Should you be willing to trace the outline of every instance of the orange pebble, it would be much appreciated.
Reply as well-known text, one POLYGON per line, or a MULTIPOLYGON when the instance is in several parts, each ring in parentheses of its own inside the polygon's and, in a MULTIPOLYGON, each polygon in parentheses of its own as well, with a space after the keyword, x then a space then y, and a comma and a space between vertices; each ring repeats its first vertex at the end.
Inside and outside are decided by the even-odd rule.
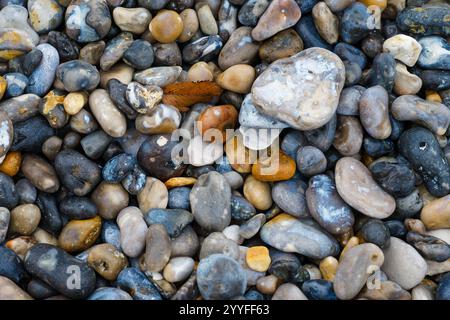
POLYGON ((21 164, 22 158, 21 153, 18 151, 10 151, 6 156, 4 160, 0 165, 0 172, 1 172, 10 176, 14 176, 19 172, 21 164))

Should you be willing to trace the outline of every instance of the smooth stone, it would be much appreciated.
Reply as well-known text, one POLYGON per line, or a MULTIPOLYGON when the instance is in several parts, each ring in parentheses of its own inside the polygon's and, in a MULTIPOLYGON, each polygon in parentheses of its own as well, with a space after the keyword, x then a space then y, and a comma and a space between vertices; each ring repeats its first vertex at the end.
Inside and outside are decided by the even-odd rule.
POLYGON ((97 206, 89 198, 85 197, 67 196, 59 202, 59 208, 61 213, 67 216, 72 219, 82 220, 92 218, 96 216, 98 212, 97 206))
POLYGON ((422 70, 416 69, 414 72, 420 77, 423 83, 423 88, 426 89, 441 91, 442 90, 446 90, 450 88, 450 71, 446 70, 422 70))
POLYGON ((422 99, 416 96, 410 95, 403 95, 394 100, 391 107, 393 116, 398 120, 403 121, 412 121, 425 126, 438 135, 443 135, 447 130, 450 124, 450 110, 443 104, 436 102, 422 99))
POLYGON ((354 298, 364 286, 366 282, 373 272, 376 272, 385 260, 383 252, 376 245, 369 243, 364 243, 349 249, 341 259, 334 280, 333 286, 337 297, 342 300, 348 300, 354 298))
POLYGON ((355 2, 345 9, 342 15, 340 29, 340 33, 342 38, 346 43, 353 44, 357 43, 368 35, 370 31, 376 28, 376 23, 375 18, 368 9, 365 5, 359 2, 355 2))
POLYGON ((64 33, 57 31, 52 31, 48 33, 48 43, 54 47, 55 47, 58 52, 61 61, 66 61, 78 59, 79 55, 79 49, 75 41, 71 39, 64 33))
POLYGON ((394 143, 392 140, 388 139, 381 140, 375 139, 369 136, 365 136, 363 140, 363 146, 366 153, 371 157, 376 158, 387 155, 392 155, 394 151, 394 143))
POLYGON ((128 267, 121 271, 116 281, 119 288, 127 292, 132 296, 133 300, 162 300, 162 297, 154 283, 148 279, 146 275, 137 268, 135 267, 128 267))
POLYGON ((14 129, 13 124, 9 117, 7 113, 1 110, 0 111, 0 157, 1 157, 5 156, 11 147, 13 143, 14 133, 14 129))
POLYGON ((333 288, 333 283, 329 281, 320 279, 310 279, 312 280, 305 281, 302 285, 302 292, 311 300, 337 300, 337 298, 333 288))
POLYGON ((256 287, 258 291, 264 294, 269 294, 269 295, 274 293, 279 285, 280 280, 275 276, 273 275, 269 275, 260 278, 257 280, 256 287))
POLYGON ((128 119, 135 119, 137 115, 137 111, 129 104, 126 98, 127 86, 118 80, 116 79, 110 79, 107 84, 107 89, 110 97, 112 101, 119 110, 123 112, 128 119))
POLYGON ((270 65, 255 81, 252 88, 252 99, 255 104, 261 107, 264 112, 279 119, 300 130, 316 129, 327 123, 331 118, 336 110, 339 99, 339 95, 343 87, 344 77, 344 68, 340 59, 330 52, 320 48, 311 48, 303 51, 289 58, 282 59, 270 65), (330 80, 324 81, 318 81, 324 77, 330 80), (313 93, 321 91, 320 96, 313 93), (320 105, 321 111, 317 109, 316 105, 320 105), (314 109, 314 116, 310 113, 314 109))
POLYGON ((83 196, 92 191, 101 179, 100 170, 97 164, 93 162, 76 151, 69 149, 59 152, 55 159, 54 166, 62 184, 69 190, 78 196, 83 196))
POLYGON ((72 61, 66 62, 58 66, 56 73, 57 78, 63 83, 65 89, 70 92, 74 92, 82 90, 92 90, 96 88, 100 82, 100 75, 96 67, 84 61, 80 60, 74 60, 72 61))
POLYGON ((333 12, 338 12, 342 11, 348 7, 356 1, 353 0, 325 0, 325 2, 328 6, 333 12))
POLYGON ((362 40, 361 44, 361 48, 364 53, 370 58, 374 58, 375 56, 383 51, 383 43, 385 39, 384 38, 381 32, 377 31, 370 34, 364 39, 362 40))
MULTIPOLYGON (((270 147, 274 143, 281 133, 282 129, 276 129, 268 128, 270 129, 262 128, 257 128, 242 126, 239 127, 239 132, 242 136, 243 140, 243 145, 247 148, 254 151, 263 150, 270 147)), ((268 160, 271 158, 267 156, 268 160)), ((285 157, 284 160, 288 158, 285 157)))
POLYGON ((170 258, 171 252, 171 245, 169 235, 166 230, 164 226, 160 224, 152 224, 148 229, 146 235, 146 249, 144 255, 145 267, 146 271, 153 272, 158 272, 162 271, 168 262, 170 258))
POLYGON ((435 34, 437 35, 448 36, 450 33, 448 26, 444 21, 450 12, 450 6, 447 4, 431 3, 418 7, 414 7, 412 6, 405 9, 400 12, 397 17, 396 22, 400 30, 409 32, 418 35, 431 35, 435 34))
POLYGON ((326 170, 327 166, 327 161, 325 156, 321 150, 315 147, 311 146, 306 146, 298 149, 296 160, 297 166, 298 171, 304 176, 309 177, 322 173, 326 170))
POLYGON ((28 293, 23 290, 12 281, 6 277, 2 276, 0 276, 0 300, 33 300, 33 299, 28 293))
POLYGON ((181 67, 177 66, 168 66, 164 67, 155 67, 151 68, 135 73, 133 79, 138 82, 144 85, 152 85, 162 87, 164 87, 176 81, 182 71, 181 67))
POLYGON ((128 264, 128 262, 124 254, 111 244, 104 243, 95 246, 90 249, 87 260, 88 265, 90 266, 99 274, 104 278, 110 281, 116 280, 118 275, 128 264))
POLYGON ((386 281, 380 281, 379 288, 372 288, 370 289, 366 287, 361 293, 360 298, 364 298, 370 300, 411 300, 411 294, 407 291, 401 288, 397 283, 388 280, 386 281))
POLYGON ((333 44, 337 42, 339 37, 339 19, 332 12, 325 2, 319 2, 312 8, 312 14, 314 21, 316 27, 318 32, 324 40, 330 44, 333 44))
POLYGON ((32 154, 26 154, 23 158, 21 168, 22 172, 27 179, 38 189, 45 192, 52 193, 57 192, 60 186, 58 177, 55 170, 47 161, 40 157, 36 155, 32 154))
POLYGON ((121 247, 120 238, 120 230, 118 226, 114 221, 108 220, 104 220, 102 223, 101 238, 102 242, 111 244, 112 245, 120 251, 122 251, 121 247))
POLYGON ((245 94, 249 93, 253 82, 256 76, 255 70, 252 66, 244 64, 237 64, 232 66, 227 69, 222 73, 217 76, 216 81, 217 84, 224 89, 227 90, 238 93, 245 94))
POLYGON ((101 218, 98 216, 90 219, 82 220, 72 220, 65 225, 60 234, 58 240, 58 245, 67 252, 79 252, 87 249, 91 247, 95 242, 99 236, 101 231, 101 218))
POLYGON ((246 254, 246 262, 249 268, 255 271, 259 272, 263 272, 267 271, 270 265, 271 261, 269 253, 269 250, 264 246, 254 246, 247 249, 246 254))
POLYGON ((63 8, 59 5, 57 1, 53 0, 46 0, 42 1, 34 0, 30 0, 27 4, 28 11, 30 16, 30 23, 34 30, 39 33, 46 33, 57 28, 62 22, 63 18, 63 8))
POLYGON ((161 100, 163 95, 163 92, 161 88, 156 86, 144 86, 137 82, 130 82, 127 86, 126 94, 126 98, 128 102, 137 112, 142 114, 146 114, 153 110, 156 106, 161 100))
POLYGON ((230 36, 230 37, 223 47, 218 57, 218 64, 221 69, 225 70, 230 67, 237 64, 251 64, 255 59, 258 53, 259 45, 251 36, 252 28, 243 26, 235 30, 230 36))
POLYGON ((147 177, 144 171, 137 165, 135 165, 133 169, 125 176, 121 183, 124 188, 129 194, 136 195, 145 187, 146 179, 147 177))
POLYGON ((238 244, 234 241, 227 238, 223 233, 219 232, 213 232, 206 237, 201 245, 199 256, 200 260, 205 258, 214 254, 222 254, 233 259, 237 261, 239 257, 239 248, 238 244))
POLYGON ((167 188, 164 183, 157 179, 152 177, 147 177, 145 184, 143 189, 138 193, 137 198, 139 206, 142 212, 146 212, 153 208, 166 208, 168 203, 168 192, 167 188))
POLYGON ((127 207, 129 202, 129 196, 125 189, 118 183, 110 183, 106 181, 102 181, 95 189, 92 193, 91 199, 97 207, 99 215, 105 219, 115 219, 121 210, 127 207))
POLYGON ((89 300, 133 300, 133 298, 126 292, 120 289, 112 287, 101 287, 97 289, 86 299, 89 300))
MULTIPOLYGON (((39 208, 41 212, 41 219, 39 227, 53 235, 58 235, 63 225, 62 218, 58 209, 58 203, 55 195, 50 194, 42 192, 39 192, 37 197, 36 204, 39 208)), ((56 244, 56 238, 50 242, 44 241, 45 243, 56 244)))
POLYGON ((114 22, 122 31, 126 31, 131 32, 135 34, 142 34, 147 28, 150 21, 152 17, 151 13, 145 8, 135 8, 115 7, 112 13, 114 22))
POLYGON ((427 273, 427 265, 425 261, 415 249, 405 242, 395 237, 391 237, 389 246, 383 250, 385 260, 382 269, 387 275, 390 280, 395 282, 400 285, 403 289, 407 290, 411 289, 420 283, 424 278, 427 273))
POLYGON ((57 50, 52 46, 48 44, 44 43, 37 46, 36 49, 42 52, 42 58, 39 64, 30 75, 28 80, 27 93, 35 94, 41 97, 47 93, 52 86, 59 63, 59 56, 57 50))
POLYGON ((419 44, 423 47, 417 62, 420 67, 426 69, 437 69, 450 70, 450 46, 447 41, 443 38, 438 36, 431 36, 427 37, 424 37, 419 40, 419 44))
POLYGON ((391 92, 394 86, 395 77, 396 71, 396 63, 394 57, 389 53, 380 53, 374 58, 371 69, 363 75, 361 81, 365 86, 370 87, 380 85, 385 88, 389 92, 391 92))
POLYGON ((38 299, 46 299, 50 297, 54 296, 58 294, 58 292, 41 280, 34 279, 29 282, 27 287, 27 291, 33 298, 38 299))
POLYGON ((450 246, 444 241, 438 238, 429 235, 425 235, 414 231, 410 231, 406 236, 406 241, 416 249, 425 259, 440 262, 444 262, 450 258, 450 246))
POLYGON ((15 97, 5 100, 0 103, 0 109, 4 111, 10 118, 11 122, 15 123, 27 120, 39 113, 39 106, 41 99, 40 97, 34 94, 24 94, 17 97, 15 97))
POLYGON ((271 300, 308 300, 308 299, 302 291, 295 285, 291 283, 285 283, 281 285, 277 288, 277 289, 273 295, 271 300))
POLYGON ((434 300, 434 295, 432 291, 427 285, 423 284, 419 284, 419 285, 413 288, 411 292, 411 299, 414 300, 434 300))
POLYGON ((375 139, 387 139, 391 134, 392 130, 389 118, 389 104, 387 91, 381 86, 377 85, 366 90, 362 94, 359 103, 359 114, 361 123, 366 131, 375 139))
POLYGON ((115 64, 120 60, 121 60, 126 50, 130 47, 133 42, 133 35, 129 32, 123 32, 118 35, 106 43, 106 46, 100 59, 100 66, 103 71, 107 71, 115 64))
POLYGON ((202 297, 207 300, 228 299, 238 296, 243 295, 245 291, 247 282, 245 273, 242 267, 234 260, 222 254, 214 254, 200 261, 197 270, 197 284, 202 297))
POLYGON ((258 21, 264 13, 268 7, 271 1, 265 0, 249 0, 244 2, 239 10, 238 15, 238 20, 241 24, 245 26, 254 27, 257 25, 258 21))
POLYGON ((296 31, 295 32, 292 28, 285 30, 278 33, 272 37, 263 42, 259 49, 259 55, 261 59, 269 63, 276 61, 276 60, 289 57, 303 50, 304 45, 302 40, 296 31))
POLYGON ((47 121, 42 116, 36 116, 21 122, 14 124, 14 136, 13 143, 11 147, 11 151, 32 152, 40 152, 43 143, 50 137, 54 134, 54 130, 49 125, 47 121))
MULTIPOLYGON (((193 9, 189 8, 185 8, 184 10, 180 12, 180 16, 182 20, 183 24, 183 29, 177 40, 178 41, 182 43, 188 42, 190 40, 196 35, 199 29, 199 23, 196 11, 193 9)), ((186 0, 189 1, 191 0, 186 0)))
POLYGON ((433 133, 426 129, 421 127, 414 127, 404 132, 401 136, 398 143, 400 152, 410 163, 413 168, 421 177, 427 189, 433 196, 440 197, 447 195, 450 190, 450 168, 444 155, 433 133))
POLYGON ((252 31, 252 37, 257 41, 261 41, 269 38, 279 32, 295 25, 301 17, 301 11, 297 4, 294 0, 276 0, 272 1, 259 19, 257 24, 252 31))
POLYGON ((103 41, 99 41, 95 42, 92 42, 87 44, 79 50, 79 59, 89 63, 93 65, 97 65, 99 63, 101 55, 102 55, 105 47, 105 42, 103 41))
POLYGON ((328 256, 337 254, 339 245, 333 238, 317 227, 308 224, 286 214, 280 214, 262 226, 260 233, 261 239, 266 243, 284 252, 295 252, 314 259, 320 259, 328 256))
POLYGON ((136 159, 131 155, 125 153, 121 153, 108 160, 103 167, 102 172, 103 179, 107 182, 117 183, 123 180, 128 173, 135 167, 136 163, 136 159))
POLYGON ((238 244, 242 244, 244 240, 239 234, 240 226, 238 225, 230 225, 222 231, 226 238, 231 240, 238 244))
POLYGON ((272 189, 271 194, 273 200, 276 204, 282 211, 291 215, 295 217, 302 218, 309 217, 309 211, 307 206, 305 197, 305 193, 307 186, 302 180, 296 178, 285 181, 281 181, 274 184, 272 189))
POLYGON ((341 94, 338 106, 336 111, 338 115, 350 115, 354 116, 359 114, 359 102, 363 93, 367 89, 363 87, 356 84, 355 86, 344 88, 341 94))
POLYGON ((271 188, 268 182, 260 181, 251 175, 249 175, 244 182, 243 191, 245 197, 256 209, 261 210, 266 210, 270 208, 272 204, 271 188))
POLYGON ((183 29, 183 22, 181 18, 178 13, 172 10, 160 10, 157 14, 150 22, 149 29, 152 35, 158 42, 163 43, 170 43, 175 41, 180 35, 183 29))
POLYGON ((436 199, 430 202, 423 207, 421 213, 420 218, 423 222, 428 230, 433 230, 445 228, 450 228, 450 220, 449 222, 450 212, 449 203, 450 199, 450 195, 446 195, 446 196, 436 199))
POLYGON ((343 234, 351 230, 354 222, 354 217, 351 209, 342 199, 337 192, 334 180, 326 175, 322 174, 314 176, 310 179, 308 188, 306 191, 306 199, 308 208, 311 215, 323 228, 332 234, 337 235, 343 234))
POLYGON ((154 50, 152 46, 149 42, 140 39, 136 39, 131 45, 124 53, 123 56, 124 63, 125 62, 134 68, 140 70, 150 68, 154 61, 154 50))
POLYGON ((0 260, 2 263, 0 267, 0 277, 5 277, 22 287, 29 281, 29 276, 24 268, 22 262, 22 258, 13 251, 9 240, 5 247, 0 247, 0 260))
POLYGON ((178 237, 171 239, 171 257, 193 257, 198 251, 199 246, 200 246, 198 237, 194 229, 190 226, 186 226, 178 237))
POLYGON ((367 243, 372 243, 376 245, 382 249, 390 245, 390 233, 388 228, 382 221, 375 219, 369 219, 361 228, 360 233, 363 239, 367 243))
POLYGON ((204 61, 210 61, 218 55, 223 46, 223 43, 221 39, 218 35, 208 36, 202 37, 190 43, 183 48, 182 53, 183 61, 189 64, 193 64, 201 60, 204 61))
POLYGON ((38 225, 41 219, 41 211, 37 205, 31 204, 23 204, 18 206, 11 210, 10 216, 9 227, 8 231, 10 234, 27 235, 31 235, 38 225))
POLYGON ((230 224, 231 216, 230 200, 231 198, 231 189, 225 178, 220 174, 216 172, 211 172, 200 176, 191 191, 190 198, 191 206, 195 221, 204 229, 210 231, 221 231, 230 224), (213 196, 215 200, 213 204, 209 201, 213 196))
POLYGON ((352 156, 358 153, 361 148, 363 141, 363 129, 360 123, 356 117, 350 116, 338 116, 337 119, 337 124, 335 136, 333 141, 333 145, 339 153, 345 156, 352 156))
POLYGON ((232 5, 230 1, 224 0, 220 5, 217 15, 218 27, 218 31, 220 36, 224 41, 228 41, 231 34, 236 30, 238 22, 237 16, 238 14, 238 9, 236 6, 232 5))
POLYGON ((304 44, 304 48, 320 47, 331 51, 333 49, 331 45, 326 42, 320 35, 315 26, 314 21, 312 15, 307 15, 302 17, 295 27, 296 32, 299 34, 302 39, 304 44))
POLYGON ((0 243, 4 243, 3 242, 6 238, 7 232, 9 227, 10 219, 10 212, 7 208, 3 207, 0 207, 0 243))
POLYGON ((165 279, 170 282, 178 282, 186 280, 194 270, 194 260, 189 257, 177 257, 171 259, 165 267, 163 273, 165 279))
POLYGON ((110 98, 106 90, 102 89, 96 89, 90 94, 89 99, 89 103, 92 112, 98 122, 104 131, 111 136, 116 138, 124 135, 127 127, 126 121, 125 117, 114 104, 110 98))
POLYGON ((94 290, 96 281, 95 272, 85 263, 73 257, 61 249, 52 245, 44 244, 35 244, 28 252, 25 258, 24 263, 25 267, 30 274, 46 283, 68 298, 77 299, 87 298, 94 290), (79 279, 78 285, 74 284, 73 273, 78 271, 79 279))
MULTIPOLYGON (((88 134, 92 133, 97 130, 99 126, 96 120, 92 114, 84 109, 81 109, 78 113, 70 118, 69 124, 71 129, 76 132, 84 134, 88 134)), ((102 131, 106 135, 111 139, 111 137, 102 131)), ((101 138, 103 139, 107 140, 107 138, 101 138)), ((99 147, 100 145, 96 146, 99 147)))
POLYGON ((399 95, 413 95, 417 94, 420 90, 422 86, 422 82, 421 78, 416 75, 409 72, 406 66, 398 62, 395 67, 395 74, 393 92, 399 95))
POLYGON ((206 35, 217 35, 219 30, 218 31, 218 26, 210 7, 207 3, 201 4, 203 3, 200 3, 195 6, 197 13, 198 18, 201 31, 206 35))
POLYGON ((4 6, 0 12, 0 29, 12 29, 20 31, 29 39, 32 44, 37 45, 39 41, 39 36, 29 23, 28 20, 28 15, 29 15, 25 6, 16 5, 15 3, 11 3, 11 4, 4 6))
MULTIPOLYGON (((266 220, 266 216, 262 213, 254 216, 242 224, 240 225, 239 232, 239 236, 244 239, 250 239, 256 235, 259 231, 266 220)), ((258 271, 260 270, 255 270, 258 271)))
POLYGON ((28 78, 24 75, 20 73, 8 73, 3 76, 7 83, 6 96, 7 97, 15 97, 19 96, 23 94, 28 84, 28 78))
POLYGON ((127 84, 131 82, 133 78, 134 69, 128 65, 124 63, 118 62, 107 71, 100 70, 100 87, 106 89, 109 80, 114 79, 118 80, 123 83, 127 84))
POLYGON ((76 114, 87 104, 88 100, 88 93, 87 95, 85 91, 80 91, 78 92, 73 92, 66 95, 63 102, 65 112, 70 115, 74 115, 76 114))
POLYGON ((406 65, 410 67, 415 65, 419 57, 422 50, 421 44, 411 37, 403 34, 399 34, 385 40, 383 44, 383 51, 391 54, 396 59, 402 62, 406 65))
POLYGON ((334 52, 344 61, 355 63, 358 65, 361 70, 364 70, 366 66, 367 62, 367 58, 364 53, 358 48, 350 44, 344 42, 340 42, 334 47, 334 52))
POLYGON ((254 206, 247 200, 243 197, 232 194, 230 203, 231 209, 231 215, 233 220, 240 221, 244 221, 250 218, 256 214, 256 210, 254 206))
POLYGON ((147 225, 144 220, 141 212, 138 208, 134 207, 127 207, 121 211, 117 217, 116 221, 118 226, 120 230, 120 242, 122 250, 125 254, 127 256, 131 258, 135 258, 139 256, 144 250, 145 246, 145 241, 147 230, 147 225))
POLYGON ((159 224, 163 225, 166 229, 168 233, 171 237, 178 237, 182 233, 183 229, 193 221, 193 215, 188 211, 181 209, 165 209, 155 208, 150 210, 144 214, 144 219, 148 225, 159 224))
POLYGON ((82 42, 83 43, 97 41, 106 36, 110 29, 112 23, 109 9, 106 0, 90 0, 86 1, 82 0, 78 0, 70 3, 67 8, 65 15, 66 32, 70 37, 78 42, 82 42))
POLYGON ((344 157, 337 162, 335 171, 336 187, 339 194, 344 200, 344 201, 355 209, 370 217, 383 219, 389 217, 395 210, 395 199, 381 189, 373 179, 369 170, 359 161, 350 157, 344 157))

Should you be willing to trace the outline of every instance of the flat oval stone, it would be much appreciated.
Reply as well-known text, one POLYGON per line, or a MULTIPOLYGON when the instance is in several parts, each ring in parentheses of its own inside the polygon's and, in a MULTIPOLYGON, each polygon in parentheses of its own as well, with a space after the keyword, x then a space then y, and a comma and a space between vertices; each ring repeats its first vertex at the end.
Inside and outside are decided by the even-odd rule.
POLYGON ((221 69, 224 70, 234 65, 239 64, 249 64, 254 61, 257 55, 259 46, 257 42, 251 37, 251 33, 252 29, 249 27, 240 27, 233 32, 228 40, 225 44, 220 52, 218 59, 218 63, 221 69))
POLYGON ((142 34, 147 28, 152 16, 150 12, 147 9, 139 7, 135 8, 115 7, 112 13, 115 24, 123 31, 127 31, 131 32, 135 34, 142 34))
POLYGON ((312 217, 326 230, 332 234, 337 235, 343 234, 351 230, 354 223, 354 217, 351 208, 345 203, 337 192, 334 180, 327 175, 323 174, 314 176, 310 179, 308 188, 306 191, 306 199, 308 208, 312 217))
POLYGON ((337 297, 342 300, 348 300, 354 298, 364 286, 372 271, 378 271, 374 268, 379 268, 383 263, 386 260, 382 250, 375 245, 370 243, 365 243, 349 249, 341 259, 336 274, 333 287, 337 297), (372 267, 374 270, 370 271, 372 267))
POLYGON ((301 11, 297 4, 294 0, 273 0, 258 21, 258 23, 252 31, 252 37, 257 41, 261 41, 269 38, 279 32, 295 25, 301 17, 301 11))
POLYGON ((100 59, 100 66, 102 70, 107 71, 122 58, 127 49, 132 45, 133 41, 133 35, 129 32, 123 32, 107 42, 106 46, 100 59))
POLYGON ((421 127, 414 127, 404 132, 401 136, 398 143, 400 152, 411 164, 413 168, 421 177, 427 189, 433 196, 440 197, 447 195, 450 191, 450 167, 435 137, 431 131, 421 127))
POLYGON ((450 110, 444 105, 438 102, 421 99, 420 97, 411 95, 403 95, 394 100, 391 107, 393 116, 398 120, 403 121, 412 121, 425 126, 436 134, 439 135, 443 135, 447 130, 450 124, 450 110))
POLYGON ((396 22, 400 30, 419 35, 434 35, 432 34, 447 36, 450 34, 450 30, 445 21, 450 13, 450 5, 437 3, 435 4, 430 4, 417 7, 412 6, 405 9, 400 12, 397 17, 396 22))
POLYGON ((48 44, 44 43, 37 46, 36 49, 42 52, 42 58, 39 64, 30 75, 28 80, 27 93, 35 94, 41 97, 47 93, 51 87, 55 78, 55 74, 58 67, 60 61, 58 53, 56 49, 52 46, 48 44))
POLYGON ((157 179, 151 177, 147 177, 145 184, 143 189, 138 193, 137 198, 139 206, 142 212, 146 212, 153 208, 167 208, 168 199, 168 192, 167 188, 164 183, 157 179))
POLYGON ((301 254, 314 259, 321 259, 327 256, 332 256, 338 254, 339 246, 336 240, 317 227, 310 225, 287 214, 280 214, 262 226, 260 233, 261 239, 266 243, 284 252, 293 252, 301 254))
POLYGON ((192 222, 194 218, 192 213, 186 210, 180 209, 171 209, 153 208, 144 214, 144 219, 148 225, 159 224, 163 225, 166 229, 168 233, 171 237, 178 237, 182 233, 184 228, 192 222))
POLYGON ((411 67, 415 65, 417 61, 422 50, 422 45, 413 38, 409 36, 403 34, 399 34, 385 40, 383 44, 383 52, 389 52, 396 59, 411 67))
POLYGON ((78 42, 86 43, 87 42, 97 41, 106 36, 110 29, 112 23, 109 9, 106 0, 77 0, 71 2, 66 11, 65 16, 66 32, 70 37, 78 42))
POLYGON ((295 217, 302 218, 309 217, 309 211, 306 202, 305 196, 305 192, 307 187, 306 183, 299 179, 294 178, 286 181, 282 181, 275 183, 272 189, 271 194, 273 200, 282 211, 291 215, 295 217))
POLYGON ((450 258, 450 246, 444 241, 438 238, 434 237, 430 235, 425 235, 414 231, 410 231, 406 236, 406 241, 410 244, 426 259, 439 262, 444 262, 450 258))
POLYGON ((89 99, 89 103, 92 112, 98 122, 104 131, 111 136, 116 138, 124 135, 126 131, 127 126, 125 117, 118 109, 114 104, 110 98, 106 90, 102 89, 96 89, 90 94, 89 99))
POLYGON ((55 170, 47 161, 40 157, 36 155, 32 154, 28 154, 23 157, 21 168, 22 172, 27 179, 37 188, 42 191, 46 192, 51 193, 58 191, 59 187, 59 180, 55 170))
POLYGON ((63 250, 55 246, 41 243, 33 246, 28 252, 24 260, 25 267, 31 275, 43 281, 65 296, 74 299, 83 299, 90 295, 95 289, 96 278, 95 273, 86 263, 81 261, 70 255, 63 250), (74 274, 77 274, 78 280, 74 279, 74 274))
POLYGON ((67 196, 59 202, 59 208, 62 213, 72 219, 76 219, 80 220, 85 219, 92 218, 96 216, 98 212, 97 206, 89 198, 85 197, 67 196))
POLYGON ((396 204, 394 198, 381 189, 373 179, 369 170, 359 161, 350 157, 344 157, 337 162, 335 171, 336 187, 339 194, 344 200, 347 203, 355 209, 370 217, 382 219, 388 217, 394 212, 396 204))
POLYGON ((313 7, 312 11, 312 15, 314 19, 314 22, 318 31, 322 38, 330 44, 337 43, 339 36, 339 19, 332 12, 325 2, 319 2, 313 7))
POLYGON ((351 156, 357 154, 361 148, 363 141, 363 130, 361 125, 357 118, 352 116, 337 116, 337 124, 336 133, 333 141, 333 145, 339 152, 341 154, 345 156, 351 156))
POLYGON ((281 59, 270 65, 255 81, 252 88, 252 99, 255 104, 262 108, 264 112, 285 122, 297 129, 304 130, 319 128, 330 120, 337 108, 340 93, 343 87, 345 78, 343 63, 337 56, 326 50, 319 48, 309 48, 289 58, 281 59), (323 81, 324 77, 328 80, 323 81))
POLYGON ((359 2, 355 2, 345 9, 342 16, 341 20, 340 31, 341 36, 344 41, 351 44, 355 44, 367 36, 371 30, 375 29, 376 25, 375 21, 375 17, 371 13, 365 5, 359 2))
POLYGON ((390 242, 390 233, 388 227, 381 221, 377 219, 369 219, 361 228, 360 233, 364 241, 368 243, 372 243, 383 249, 388 246, 389 246, 390 242))
POLYGON ((40 97, 34 94, 25 94, 5 100, 0 103, 0 109, 5 112, 9 117, 13 123, 24 121, 38 114, 39 112, 39 106, 41 99, 40 97))
POLYGON ((96 88, 100 82, 100 75, 96 67, 84 61, 80 60, 74 60, 62 64, 58 66, 56 73, 57 77, 64 85, 64 87, 67 91, 72 92, 83 90, 92 90, 96 88))
POLYGON ((58 239, 58 245, 67 252, 79 252, 87 249, 91 247, 95 242, 99 236, 101 231, 101 219, 99 215, 95 217, 90 219, 82 220, 72 220, 63 227, 65 228, 62 229, 58 239))
POLYGON ((388 92, 381 86, 378 85, 365 90, 361 97, 359 103, 359 113, 361 122, 364 128, 370 135, 376 139, 387 139, 391 134, 392 130, 389 118, 389 109, 388 92))
POLYGON ((425 261, 422 257, 413 247, 402 240, 394 237, 391 237, 389 246, 383 250, 385 259, 381 268, 386 274, 390 280, 395 282, 401 286, 404 290, 409 290, 419 284, 424 278, 427 272, 427 265, 425 261))
POLYGON ((166 230, 164 226, 160 224, 152 224, 148 229, 146 235, 146 249, 144 255, 145 267, 147 271, 154 272, 158 272, 162 271, 168 262, 170 258, 171 252, 171 245, 169 235, 166 230))
POLYGON ((134 68, 140 70, 150 68, 154 61, 154 50, 152 46, 149 42, 143 40, 137 39, 129 47, 123 54, 123 61, 134 68))
POLYGON ((304 45, 302 40, 298 33, 291 28, 282 31, 278 33, 272 37, 263 42, 259 49, 259 55, 261 59, 270 63, 280 59, 289 57, 303 50, 304 45))
POLYGON ((59 152, 55 159, 54 166, 62 184, 69 190, 78 196, 83 196, 91 192, 101 179, 100 170, 97 164, 93 162, 76 151, 69 149, 59 152))
POLYGON ((177 257, 171 259, 164 269, 163 275, 166 280, 170 282, 178 282, 186 280, 192 272, 194 268, 194 260, 189 257, 177 257))
POLYGON ((272 300, 308 300, 308 299, 302 291, 295 285, 291 283, 285 283, 281 285, 280 285, 275 292, 272 297, 272 300))
POLYGON ((194 218, 199 225, 206 230, 211 231, 221 231, 230 224, 231 218, 231 210, 230 206, 231 194, 231 189, 225 178, 220 174, 216 172, 210 172, 200 176, 191 191, 190 196, 191 207, 194 218), (213 196, 215 200, 213 204, 209 201, 213 196))
POLYGON ((143 251, 145 247, 145 239, 147 231, 147 225, 144 220, 141 212, 138 208, 134 207, 127 207, 121 211, 117 217, 117 224, 120 229, 120 239, 121 247, 123 251, 128 257, 133 258, 138 257, 143 251))
POLYGON ((443 38, 438 36, 431 36, 427 37, 424 37, 419 40, 419 44, 422 46, 422 50, 418 59, 418 64, 421 68, 428 69, 437 69, 450 70, 450 46, 447 41, 443 38))
POLYGON ((197 284, 202 297, 207 300, 228 299, 243 295, 245 291, 247 283, 246 275, 242 267, 233 259, 221 254, 214 254, 200 261, 197 270, 197 284))
POLYGON ((181 74, 182 68, 178 66, 164 66, 162 67, 155 67, 143 70, 134 74, 133 79, 138 82, 144 85, 153 85, 161 87, 164 87, 170 84, 175 82, 181 74))
POLYGON ((21 288, 8 278, 3 276, 0 276, 0 299, 3 300, 33 300, 33 299, 28 293, 21 289, 21 288))
POLYGON ((92 201, 94 202, 98 209, 99 215, 106 219, 115 219, 121 210, 128 206, 129 200, 129 195, 120 183, 109 183, 103 180, 96 188, 93 192, 91 196, 92 201))

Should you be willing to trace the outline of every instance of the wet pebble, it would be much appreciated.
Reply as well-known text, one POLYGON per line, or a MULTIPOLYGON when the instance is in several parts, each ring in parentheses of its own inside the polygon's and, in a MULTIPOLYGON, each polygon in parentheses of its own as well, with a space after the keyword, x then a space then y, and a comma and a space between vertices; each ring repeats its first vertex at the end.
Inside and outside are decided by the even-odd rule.
POLYGON ((144 220, 141 212, 138 208, 134 207, 127 207, 121 211, 117 217, 117 224, 120 230, 120 239, 121 247, 124 253, 130 258, 134 258, 140 255, 143 251, 145 247, 145 239, 147 231, 147 226, 144 220))

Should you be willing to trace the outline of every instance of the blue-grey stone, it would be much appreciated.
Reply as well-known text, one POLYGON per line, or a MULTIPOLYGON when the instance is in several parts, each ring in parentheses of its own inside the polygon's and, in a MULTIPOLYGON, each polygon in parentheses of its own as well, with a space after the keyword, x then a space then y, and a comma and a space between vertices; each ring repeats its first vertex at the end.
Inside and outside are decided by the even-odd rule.
POLYGON ((102 287, 97 289, 86 299, 89 300, 133 300, 133 298, 126 292, 120 289, 112 287, 102 287))
POLYGON ((59 56, 57 50, 52 46, 48 44, 44 43, 37 46, 36 49, 40 50, 43 54, 42 59, 39 64, 37 68, 33 71, 29 78, 29 83, 27 87, 27 93, 32 93, 42 97, 49 91, 52 85, 55 78, 55 74, 59 64, 59 56))
POLYGON ((418 60, 418 64, 421 68, 428 69, 437 69, 450 70, 450 45, 444 38, 437 36, 430 36, 419 39, 419 44, 423 47, 418 60))
POLYGON ((16 73, 9 73, 4 75, 4 77, 7 82, 6 96, 9 97, 15 97, 23 94, 28 84, 28 79, 24 74, 18 73, 14 72, 16 73))
POLYGON ((131 295, 134 300, 162 300, 161 296, 155 285, 147 278, 145 274, 135 267, 130 267, 122 270, 118 276, 117 281, 116 280, 118 287, 127 292, 131 295))
POLYGON ((162 224, 166 229, 168 233, 171 237, 178 237, 185 227, 193 221, 193 214, 186 210, 180 209, 164 209, 154 208, 144 214, 144 219, 148 225, 157 224, 162 224))

